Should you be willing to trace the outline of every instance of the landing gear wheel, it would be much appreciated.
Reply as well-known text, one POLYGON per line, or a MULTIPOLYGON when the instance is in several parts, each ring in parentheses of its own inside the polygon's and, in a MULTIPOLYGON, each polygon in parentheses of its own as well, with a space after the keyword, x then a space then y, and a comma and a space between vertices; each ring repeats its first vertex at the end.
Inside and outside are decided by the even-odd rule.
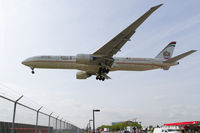
POLYGON ((35 72, 33 71, 30 72, 33 74, 35 74, 35 72))
POLYGON ((31 67, 31 71, 32 69, 31 73, 34 74, 35 74, 34 70, 35 69, 31 67))
POLYGON ((105 73, 106 72, 107 75, 109 73, 109 69, 106 69, 105 73))
POLYGON ((99 80, 104 81, 105 79, 106 78, 100 75, 98 75, 97 77, 96 75, 96 80, 99 80))
POLYGON ((102 80, 102 76, 99 76, 99 80, 102 80))

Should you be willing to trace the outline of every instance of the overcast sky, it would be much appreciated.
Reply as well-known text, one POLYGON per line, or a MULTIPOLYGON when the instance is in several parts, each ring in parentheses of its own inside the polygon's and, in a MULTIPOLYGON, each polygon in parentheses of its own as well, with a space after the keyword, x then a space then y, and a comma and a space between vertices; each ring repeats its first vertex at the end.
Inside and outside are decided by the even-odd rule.
MULTIPOLYGON (((143 57, 154 58, 170 41, 178 41, 173 55, 177 55, 192 49, 200 50, 200 0, 194 0, 106 0, 19 0, 0 0, 0 94, 15 99, 22 94, 26 95, 21 102, 38 109, 42 105, 45 107, 41 111, 49 113, 53 111, 55 116, 59 115, 64 119, 71 122, 80 127, 86 127, 88 120, 92 118, 92 109, 99 109, 102 111, 96 114, 96 125, 109 124, 114 121, 122 121, 136 118, 144 125, 156 125, 171 122, 200 120, 199 106, 200 88, 200 56, 199 51, 187 57, 180 61, 180 65, 172 67, 167 71, 157 70, 142 72, 127 72, 123 71, 110 73, 108 74, 113 78, 104 82, 98 81, 93 77, 86 80, 76 80, 76 74, 77 70, 62 70, 40 69, 35 70, 36 74, 32 76, 31 71, 28 67, 22 65, 21 61, 29 57, 39 55, 75 55, 79 53, 93 53, 153 6, 163 3, 165 4, 152 14, 137 30, 130 42, 128 42, 116 56, 129 57, 143 57)), ((12 111, 13 105, 1 99, 0 100, 0 120, 8 121, 12 121, 12 111)), ((27 110, 18 110, 17 115, 17 122, 35 123, 35 113, 29 114, 27 110), (30 121, 29 117, 33 117, 31 122, 30 121)))

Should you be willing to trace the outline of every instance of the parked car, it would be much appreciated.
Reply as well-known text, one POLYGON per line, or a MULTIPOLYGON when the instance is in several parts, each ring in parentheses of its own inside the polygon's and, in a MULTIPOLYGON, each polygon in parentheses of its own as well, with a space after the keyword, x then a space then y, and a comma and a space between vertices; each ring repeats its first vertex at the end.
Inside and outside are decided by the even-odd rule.
POLYGON ((182 133, 178 130, 174 129, 160 128, 154 128, 154 129, 153 133, 182 133))

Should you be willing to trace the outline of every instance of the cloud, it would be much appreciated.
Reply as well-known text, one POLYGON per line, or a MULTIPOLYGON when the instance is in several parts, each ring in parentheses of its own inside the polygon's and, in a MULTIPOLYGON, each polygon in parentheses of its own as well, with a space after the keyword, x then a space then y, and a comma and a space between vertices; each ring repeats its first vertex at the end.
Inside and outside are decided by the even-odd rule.
POLYGON ((176 25, 175 25, 169 29, 165 31, 163 35, 162 33, 163 38, 167 37, 168 36, 172 36, 185 30, 189 29, 194 26, 198 24, 200 24, 200 20, 199 17, 200 19, 200 14, 199 14, 195 16, 194 16, 187 20, 180 23, 181 22, 176 23, 176 25))
POLYGON ((157 101, 165 99, 165 96, 161 95, 157 96, 154 96, 153 99, 157 101))
POLYGON ((170 107, 169 106, 168 113, 168 117, 173 119, 182 118, 180 117, 184 118, 188 115, 189 111, 188 113, 188 108, 186 106, 180 105, 174 105, 170 107))
MULTIPOLYGON (((150 37, 145 40, 143 40, 144 45, 145 44, 149 44, 150 43, 155 44, 159 41, 161 40, 165 40, 165 38, 170 37, 174 37, 172 38, 176 37, 176 35, 189 29, 200 24, 200 14, 199 14, 197 15, 196 15, 187 19, 184 21, 174 21, 176 22, 172 25, 166 25, 165 28, 162 29, 162 28, 154 30, 151 31, 153 35, 153 36, 150 37)), ((146 45, 145 48, 147 47, 146 45)))
POLYGON ((200 108, 196 106, 192 105, 176 104, 175 105, 167 106, 168 107, 163 107, 161 110, 162 113, 161 114, 163 120, 161 121, 165 121, 164 120, 169 122, 176 121, 174 122, 181 121, 187 121, 196 120, 196 118, 200 117, 200 115, 199 115, 197 110, 199 110, 200 108))

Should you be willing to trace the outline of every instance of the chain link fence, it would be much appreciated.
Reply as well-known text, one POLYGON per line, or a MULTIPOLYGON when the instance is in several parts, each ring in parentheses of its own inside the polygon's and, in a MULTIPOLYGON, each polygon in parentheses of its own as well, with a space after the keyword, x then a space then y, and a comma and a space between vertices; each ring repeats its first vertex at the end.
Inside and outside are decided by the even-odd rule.
POLYGON ((46 113, 41 111, 42 107, 42 105, 40 108, 36 109, 21 103, 20 104, 20 99, 24 98, 22 97, 24 96, 19 97, 16 101, 10 98, 5 97, 4 95, 0 95, 0 108, 1 112, 3 112, 0 116, 0 133, 82 133, 82 129, 68 122, 63 120, 61 117, 57 116, 58 117, 53 116, 53 112, 49 114, 46 113))

